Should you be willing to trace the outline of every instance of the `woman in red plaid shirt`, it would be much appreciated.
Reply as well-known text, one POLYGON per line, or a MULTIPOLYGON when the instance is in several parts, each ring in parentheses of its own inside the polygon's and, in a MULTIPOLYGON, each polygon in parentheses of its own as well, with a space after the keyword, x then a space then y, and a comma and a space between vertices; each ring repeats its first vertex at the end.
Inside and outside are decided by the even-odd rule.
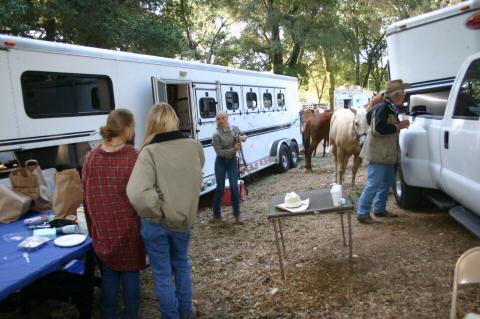
POLYGON ((146 254, 144 244, 140 232, 140 219, 127 197, 126 187, 138 155, 136 150, 129 143, 134 139, 134 116, 126 109, 116 109, 108 116, 107 125, 101 128, 101 134, 104 140, 103 144, 87 154, 82 172, 82 176, 85 192, 85 202, 86 214, 89 221, 89 228, 93 241, 94 250, 101 262, 102 278, 102 295, 101 300, 102 318, 118 318, 118 299, 120 282, 122 284, 125 318, 138 318, 140 302, 140 271, 146 267, 146 254))

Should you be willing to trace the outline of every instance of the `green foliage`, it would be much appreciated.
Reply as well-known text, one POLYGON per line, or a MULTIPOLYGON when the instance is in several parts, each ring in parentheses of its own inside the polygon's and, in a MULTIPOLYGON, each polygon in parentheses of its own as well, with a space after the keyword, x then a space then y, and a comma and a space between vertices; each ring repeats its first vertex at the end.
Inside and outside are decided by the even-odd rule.
POLYGON ((311 96, 324 102, 331 100, 335 86, 357 84, 379 91, 387 79, 385 29, 391 22, 460 2, 460 0, 233 0, 2 0, 0 4, 0 32, 27 37, 163 56, 197 60, 204 62, 289 75, 298 77, 302 93, 306 98, 306 92, 312 92, 311 96))

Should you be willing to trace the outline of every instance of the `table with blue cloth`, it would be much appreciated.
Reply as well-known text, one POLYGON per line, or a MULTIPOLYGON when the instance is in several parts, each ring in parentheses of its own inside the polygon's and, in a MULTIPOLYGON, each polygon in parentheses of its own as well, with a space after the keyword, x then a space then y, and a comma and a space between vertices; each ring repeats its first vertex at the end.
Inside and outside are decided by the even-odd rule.
POLYGON ((12 234, 18 234, 17 238, 24 237, 28 231, 28 236, 32 236, 33 232, 24 223, 24 219, 44 214, 28 213, 21 219, 10 224, 0 224, 0 303, 15 294, 23 295, 21 299, 30 299, 35 296, 58 298, 67 296, 75 302, 82 318, 88 318, 91 314, 91 297, 93 290, 93 276, 94 260, 91 237, 87 237, 86 241, 79 245, 71 247, 57 247, 51 239, 42 247, 34 251, 30 251, 26 254, 16 246, 22 241, 12 239, 12 234))

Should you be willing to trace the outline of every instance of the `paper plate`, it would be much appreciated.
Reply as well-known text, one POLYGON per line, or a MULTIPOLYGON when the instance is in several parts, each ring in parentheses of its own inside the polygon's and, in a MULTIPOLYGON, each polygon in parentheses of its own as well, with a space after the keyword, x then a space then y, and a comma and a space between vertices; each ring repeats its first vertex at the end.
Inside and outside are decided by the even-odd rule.
POLYGON ((69 234, 71 235, 66 235, 59 237, 54 240, 54 244, 61 247, 70 247, 78 245, 83 243, 86 239, 86 235, 80 234, 69 234))

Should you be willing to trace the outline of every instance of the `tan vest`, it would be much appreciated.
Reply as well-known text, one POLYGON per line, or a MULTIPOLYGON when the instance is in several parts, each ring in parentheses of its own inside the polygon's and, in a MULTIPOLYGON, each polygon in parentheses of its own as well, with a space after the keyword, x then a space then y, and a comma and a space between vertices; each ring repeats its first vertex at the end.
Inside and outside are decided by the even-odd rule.
POLYGON ((370 127, 368 131, 366 141, 360 153, 360 157, 368 162, 386 164, 395 164, 399 162, 400 149, 399 148, 398 139, 399 133, 398 120, 395 114, 391 113, 387 119, 387 123, 397 126, 397 130, 396 133, 384 135, 379 133, 375 130, 375 115, 376 111, 374 111, 372 115, 372 119, 370 127))

